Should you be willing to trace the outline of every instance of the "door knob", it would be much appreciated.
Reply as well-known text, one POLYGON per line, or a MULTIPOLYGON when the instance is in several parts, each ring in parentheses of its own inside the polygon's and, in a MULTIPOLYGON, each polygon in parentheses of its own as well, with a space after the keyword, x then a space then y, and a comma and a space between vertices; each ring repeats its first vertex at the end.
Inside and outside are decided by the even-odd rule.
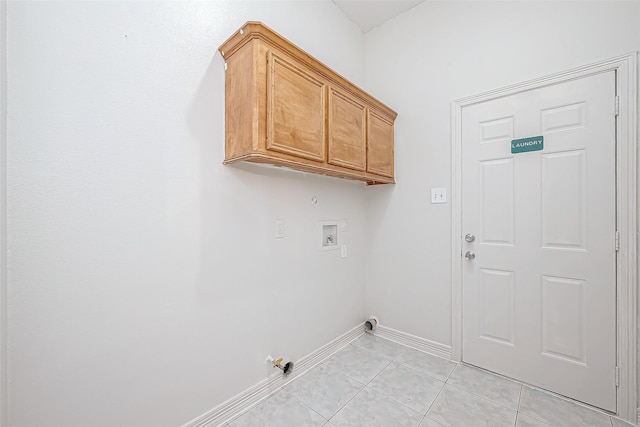
POLYGON ((476 254, 472 251, 467 251, 464 256, 468 260, 473 260, 476 256, 476 254))
POLYGON ((475 241, 475 236, 472 234, 466 234, 465 237, 465 241, 471 243, 475 241))

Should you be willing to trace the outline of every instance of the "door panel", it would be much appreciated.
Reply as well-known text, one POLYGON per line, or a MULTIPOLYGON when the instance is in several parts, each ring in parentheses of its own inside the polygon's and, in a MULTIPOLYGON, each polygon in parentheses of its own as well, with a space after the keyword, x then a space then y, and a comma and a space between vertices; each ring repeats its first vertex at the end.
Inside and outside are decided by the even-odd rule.
POLYGON ((573 129, 586 126, 586 102, 581 102, 576 104, 543 110, 541 115, 542 123, 542 131, 546 133, 573 129))
POLYGON ((268 62, 269 66, 267 88, 267 149, 321 162, 325 160, 325 99, 326 85, 301 64, 270 51, 268 55, 268 62))
POLYGON ((367 148, 368 154, 367 167, 367 171, 373 173, 393 178, 394 174, 394 124, 380 115, 368 109, 367 120, 367 135, 368 143, 367 148))
POLYGON ((482 242, 487 243, 512 245, 514 241, 514 208, 513 159, 504 159, 484 161, 480 162, 482 174, 481 179, 481 204, 482 242))
POLYGON ((328 163, 356 170, 363 171, 366 166, 366 109, 364 105, 332 88, 329 88, 329 124, 328 163))
POLYGON ((514 123, 513 122, 513 117, 508 117, 482 123, 480 124, 481 128, 481 143, 498 142, 502 141, 505 139, 512 139, 514 123))
POLYGON ((586 178, 586 150, 571 151, 541 155, 542 173, 542 213, 541 217, 542 233, 542 246, 549 249, 556 248, 587 250, 587 233, 586 178))
POLYGON ((474 242, 462 242, 463 253, 473 250, 476 259, 463 260, 463 361, 527 382, 610 411, 616 410, 615 368, 616 358, 615 145, 615 117, 613 111, 615 92, 615 72, 607 72, 555 85, 532 90, 465 107, 462 116, 462 232, 477 236, 474 242), (544 150, 511 154, 511 139, 544 136, 544 150))
POLYGON ((480 325, 480 337, 500 343, 513 346, 514 342, 514 327, 513 323, 514 319, 514 278, 513 272, 487 269, 481 269, 480 294, 480 300, 482 304, 479 321, 480 325))
POLYGON ((541 347, 543 355, 563 359, 570 362, 577 363, 587 366, 586 347, 587 338, 586 299, 587 284, 585 280, 547 276, 543 276, 541 281, 542 309, 542 338, 541 347))

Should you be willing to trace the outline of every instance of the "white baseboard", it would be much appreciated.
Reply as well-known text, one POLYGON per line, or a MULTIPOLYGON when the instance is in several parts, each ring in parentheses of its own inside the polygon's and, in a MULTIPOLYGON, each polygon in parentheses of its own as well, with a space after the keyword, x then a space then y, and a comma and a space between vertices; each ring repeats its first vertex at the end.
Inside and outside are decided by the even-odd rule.
POLYGON ((446 345, 423 338, 419 337, 380 325, 373 332, 375 335, 415 349, 441 357, 451 360, 452 355, 451 346, 446 345))
POLYGON ((360 324, 329 343, 296 361, 294 370, 286 377, 277 372, 253 386, 207 412, 186 423, 181 427, 217 427, 235 419, 252 408, 263 400, 288 383, 306 372, 360 336, 364 334, 364 325, 360 324))

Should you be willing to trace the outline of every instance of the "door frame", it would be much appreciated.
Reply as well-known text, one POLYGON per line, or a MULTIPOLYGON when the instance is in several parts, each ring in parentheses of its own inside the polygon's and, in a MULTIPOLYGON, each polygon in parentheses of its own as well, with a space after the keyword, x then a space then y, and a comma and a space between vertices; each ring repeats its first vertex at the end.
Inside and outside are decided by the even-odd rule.
POLYGON ((462 303, 462 169, 462 113, 464 108, 476 104, 519 93, 610 71, 616 71, 616 88, 619 99, 619 108, 616 125, 616 221, 620 242, 616 265, 617 286, 616 293, 617 364, 619 371, 619 385, 617 389, 617 415, 636 424, 640 419, 640 410, 636 408, 637 396, 637 299, 638 295, 637 272, 637 239, 638 227, 636 214, 637 184, 637 100, 637 51, 629 54, 540 78, 455 100, 451 102, 452 168, 452 298, 452 360, 462 361, 463 308, 462 303))

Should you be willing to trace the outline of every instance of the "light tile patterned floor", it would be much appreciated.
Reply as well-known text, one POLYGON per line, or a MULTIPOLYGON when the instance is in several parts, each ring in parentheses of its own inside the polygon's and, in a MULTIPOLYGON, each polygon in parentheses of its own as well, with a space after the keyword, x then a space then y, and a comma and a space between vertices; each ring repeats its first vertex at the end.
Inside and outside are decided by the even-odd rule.
POLYGON ((321 364, 289 384, 259 405, 230 423, 227 427, 344 427, 555 427, 627 427, 631 425, 601 413, 481 370, 414 350, 370 334, 365 334, 321 364))

